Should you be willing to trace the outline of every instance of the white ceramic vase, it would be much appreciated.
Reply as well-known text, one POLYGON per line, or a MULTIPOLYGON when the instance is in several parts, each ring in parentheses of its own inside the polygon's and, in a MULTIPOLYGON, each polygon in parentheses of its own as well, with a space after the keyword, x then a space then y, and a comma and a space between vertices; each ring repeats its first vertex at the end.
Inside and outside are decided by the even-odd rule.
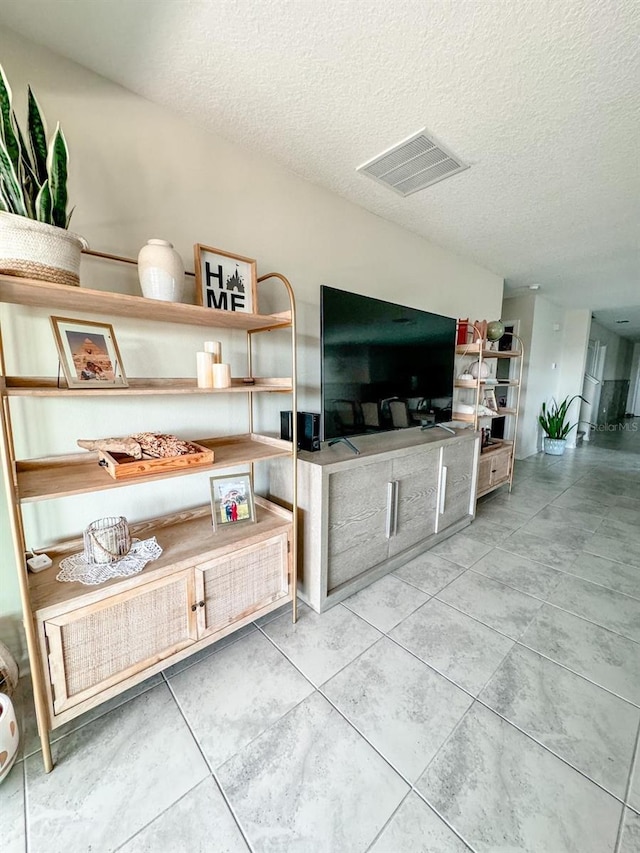
POLYGON ((140 251, 138 257, 138 273, 143 295, 147 298, 165 301, 182 302, 185 294, 185 278, 184 267, 181 257, 170 242, 160 239, 150 239, 140 251))
POLYGON ((9 773, 14 763, 17 756, 19 743, 19 732, 14 708, 10 698, 5 693, 0 693, 0 782, 4 780, 9 773))

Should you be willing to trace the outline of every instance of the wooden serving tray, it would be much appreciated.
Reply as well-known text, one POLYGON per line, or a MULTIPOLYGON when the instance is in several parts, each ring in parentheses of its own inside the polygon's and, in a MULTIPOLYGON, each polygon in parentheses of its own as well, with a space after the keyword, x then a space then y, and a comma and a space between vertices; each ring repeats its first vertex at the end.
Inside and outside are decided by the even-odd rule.
POLYGON ((118 480, 144 476, 156 473, 160 474, 182 469, 211 465, 214 460, 214 451, 202 445, 193 442, 201 451, 173 457, 160 458, 143 455, 142 459, 137 460, 126 454, 98 450, 99 464, 103 466, 114 479, 118 480))

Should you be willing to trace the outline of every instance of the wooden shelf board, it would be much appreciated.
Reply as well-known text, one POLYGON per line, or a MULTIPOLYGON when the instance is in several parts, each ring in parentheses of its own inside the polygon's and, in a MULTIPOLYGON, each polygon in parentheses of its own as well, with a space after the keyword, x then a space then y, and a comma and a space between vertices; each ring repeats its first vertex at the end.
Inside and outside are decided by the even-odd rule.
POLYGON ((290 312, 271 315, 263 315, 226 311, 181 303, 161 301, 107 291, 100 291, 5 275, 0 275, 0 302, 10 303, 68 311, 123 316, 135 319, 209 327, 248 330, 285 328, 291 324, 290 312))
POLYGON ((454 411, 452 415, 453 420, 461 421, 469 423, 473 423, 475 419, 475 415, 471 414, 456 412, 454 411))
POLYGON ((83 552, 83 538, 68 541, 46 550, 53 561, 52 567, 37 574, 29 573, 32 612, 55 608, 72 601, 74 607, 91 604, 116 591, 109 588, 117 586, 117 593, 139 584, 142 574, 148 580, 200 563, 215 556, 216 550, 252 544, 255 538, 287 528, 291 525, 291 513, 263 499, 256 498, 256 522, 223 528, 214 533, 210 506, 204 506, 130 526, 132 535, 142 540, 155 536, 163 551, 159 559, 150 562, 140 573, 129 578, 114 578, 95 587, 78 583, 62 582, 56 580, 60 562, 66 555, 83 552))
POLYGON ((499 408, 498 411, 499 416, 510 415, 515 415, 517 411, 515 408, 499 408))
MULTIPOLYGON (((483 359, 494 358, 516 358, 521 356, 521 352, 517 350, 507 350, 499 351, 482 349, 482 355, 483 359)), ((480 348, 477 342, 465 345, 457 345, 455 350, 457 355, 480 355, 480 348)))
MULTIPOLYGON (((517 380, 507 380, 509 381, 488 382, 480 380, 479 385, 484 388, 507 387, 518 387, 519 383, 517 380)), ((468 389, 476 389, 477 385, 476 382, 467 382, 458 380, 454 380, 454 387, 468 389)))
POLYGON ((26 503, 151 482, 172 477, 181 476, 237 466, 261 460, 291 455, 292 443, 255 434, 246 434, 219 438, 193 439, 198 443, 214 450, 214 463, 180 470, 165 474, 148 475, 123 481, 113 479, 103 467, 99 466, 97 453, 91 452, 17 461, 18 486, 17 490, 21 503, 26 503))
POLYGON ((241 378, 233 378, 231 387, 222 389, 198 388, 194 378, 137 378, 128 380, 128 387, 107 388, 68 388, 65 380, 52 377, 19 377, 7 376, 6 381, 6 395, 13 397, 51 397, 56 396, 69 397, 74 396, 89 397, 96 396, 157 395, 188 394, 204 395, 234 393, 262 393, 269 392, 292 393, 292 378, 278 378, 256 377, 253 385, 245 384, 241 378))

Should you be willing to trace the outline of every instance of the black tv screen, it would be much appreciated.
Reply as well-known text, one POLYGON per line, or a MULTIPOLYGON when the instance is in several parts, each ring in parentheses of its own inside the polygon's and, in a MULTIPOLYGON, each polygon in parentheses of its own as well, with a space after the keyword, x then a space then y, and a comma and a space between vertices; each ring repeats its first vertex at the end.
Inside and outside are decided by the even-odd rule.
POLYGON ((328 287, 321 286, 322 394, 324 439, 412 427, 451 420, 456 328, 455 319, 328 287))

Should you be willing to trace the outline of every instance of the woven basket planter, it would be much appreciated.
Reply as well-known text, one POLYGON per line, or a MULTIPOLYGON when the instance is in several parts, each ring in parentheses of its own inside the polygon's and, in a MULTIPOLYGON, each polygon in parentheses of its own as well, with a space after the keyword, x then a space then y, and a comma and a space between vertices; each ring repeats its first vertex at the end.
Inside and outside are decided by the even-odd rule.
POLYGON ((10 213, 0 212, 0 273, 72 286, 79 286, 79 270, 82 249, 88 247, 87 242, 81 237, 64 229, 10 213))

